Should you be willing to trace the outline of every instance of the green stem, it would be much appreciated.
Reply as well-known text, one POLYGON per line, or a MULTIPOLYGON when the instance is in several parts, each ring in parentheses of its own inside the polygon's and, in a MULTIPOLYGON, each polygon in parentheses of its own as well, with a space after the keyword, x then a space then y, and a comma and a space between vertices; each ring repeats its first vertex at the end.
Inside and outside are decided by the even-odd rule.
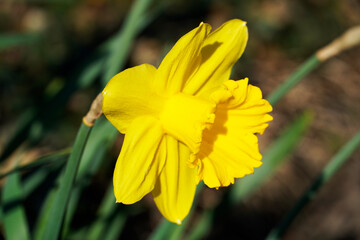
POLYGON ((333 176, 346 161, 348 158, 356 149, 360 144, 360 131, 330 160, 330 161, 316 180, 310 188, 301 198, 295 205, 291 211, 287 215, 281 223, 268 235, 267 240, 273 240, 280 239, 281 237, 299 213, 307 204, 311 199, 313 199, 317 192, 324 184, 327 181, 333 176))
POLYGON ((68 161, 66 165, 65 173, 60 183, 60 187, 56 195, 55 201, 52 207, 50 216, 51 217, 46 227, 44 237, 45 240, 54 240, 58 239, 58 237, 66 208, 69 200, 72 188, 77 172, 80 161, 90 132, 92 128, 87 126, 83 123, 82 123, 74 143, 73 150, 68 161))
POLYGON ((286 93, 290 90, 314 69, 321 64, 320 60, 315 56, 317 55, 313 55, 307 60, 283 83, 274 91, 272 93, 268 98, 268 100, 273 107, 279 100, 283 98, 286 93))

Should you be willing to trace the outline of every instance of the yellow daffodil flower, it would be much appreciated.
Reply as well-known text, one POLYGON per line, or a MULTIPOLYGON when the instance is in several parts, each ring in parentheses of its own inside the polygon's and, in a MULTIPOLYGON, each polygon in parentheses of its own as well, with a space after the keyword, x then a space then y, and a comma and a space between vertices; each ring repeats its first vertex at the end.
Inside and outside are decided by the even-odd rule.
POLYGON ((122 149, 117 161, 113 178, 115 197, 119 203, 130 204, 135 203, 151 192, 158 209, 170 221, 180 224, 188 213, 193 202, 196 186, 201 180, 212 189, 233 184, 235 179, 254 172, 254 168, 260 166, 262 157, 259 151, 256 133, 262 134, 272 119, 267 113, 272 110, 271 105, 263 99, 261 89, 248 84, 248 79, 236 81, 229 80, 231 69, 243 53, 248 37, 246 23, 237 19, 227 22, 210 34, 211 26, 203 23, 182 37, 169 52, 157 69, 153 65, 145 64, 127 69, 113 77, 103 91, 103 112, 107 118, 125 137, 122 149))

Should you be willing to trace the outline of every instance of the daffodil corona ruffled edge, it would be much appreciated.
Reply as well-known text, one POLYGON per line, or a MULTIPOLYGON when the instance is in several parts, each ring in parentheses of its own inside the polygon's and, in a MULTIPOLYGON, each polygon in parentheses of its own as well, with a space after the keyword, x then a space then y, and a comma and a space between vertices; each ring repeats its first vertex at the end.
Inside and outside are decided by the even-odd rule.
POLYGON ((192 204, 197 183, 202 180, 208 187, 217 188, 233 184, 235 179, 254 172, 254 168, 261 166, 261 155, 258 148, 257 133, 263 133, 272 117, 268 114, 272 109, 269 103, 263 99, 260 89, 248 84, 248 79, 236 81, 229 80, 231 68, 243 53, 248 37, 246 23, 240 20, 235 19, 225 23, 210 34, 211 27, 207 24, 203 23, 182 37, 167 55, 157 69, 151 65, 145 64, 128 69, 113 77, 103 91, 103 112, 108 119, 125 137, 122 149, 116 164, 113 178, 115 195, 118 203, 131 204, 138 201, 150 191, 160 211, 168 220, 179 224, 188 213, 192 204))

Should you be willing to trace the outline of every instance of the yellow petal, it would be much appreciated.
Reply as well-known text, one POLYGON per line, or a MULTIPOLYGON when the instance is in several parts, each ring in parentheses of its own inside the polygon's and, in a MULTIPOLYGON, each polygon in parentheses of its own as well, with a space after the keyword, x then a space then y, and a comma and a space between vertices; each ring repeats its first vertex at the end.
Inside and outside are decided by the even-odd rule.
POLYGON ((181 91, 185 83, 189 78, 195 71, 199 65, 200 61, 200 56, 201 46, 204 40, 210 31, 211 27, 207 24, 201 23, 199 26, 180 38, 174 46, 166 56, 160 65, 158 69, 156 79, 154 83, 154 89, 156 89, 161 93, 165 92, 169 94, 169 95, 181 91))
POLYGON ((103 110, 104 114, 111 123, 122 133, 126 133, 126 130, 132 121, 136 118, 143 115, 157 113, 161 107, 161 99, 152 90, 150 86, 154 79, 156 68, 151 65, 145 64, 127 69, 113 77, 106 86, 103 92, 103 110))
POLYGON ((160 115, 160 120, 163 126, 165 132, 188 146, 193 153, 197 153, 199 151, 203 129, 210 127, 213 122, 215 117, 214 113, 216 105, 212 102, 193 96, 181 93, 178 93, 167 99, 163 109, 160 115))
POLYGON ((203 133, 203 138, 197 158, 192 164, 199 165, 198 180, 204 180, 204 183, 210 187, 216 187, 216 188, 234 183, 234 178, 240 178, 247 174, 253 173, 255 167, 260 166, 262 157, 259 152, 257 136, 254 133, 262 133, 272 119, 267 113, 272 110, 271 106, 266 100, 262 99, 262 95, 260 89, 251 85, 247 85, 248 79, 237 81, 226 81, 219 90, 215 91, 211 98, 218 103, 215 113, 215 121, 210 129, 205 129, 203 133))
MULTIPOLYGON (((223 103, 218 105, 219 114, 226 114, 228 118, 225 124, 225 127, 234 131, 240 131, 244 133, 258 133, 262 134, 268 126, 268 122, 272 121, 273 117, 266 113, 272 112, 272 108, 268 101, 262 98, 261 90, 257 87, 248 84, 246 98, 240 104, 236 96, 227 103, 223 103), (225 111, 228 113, 221 113, 225 111)), ((239 89, 242 93, 244 91, 239 89)), ((243 98, 240 95, 239 98, 243 98)), ((244 81, 241 80, 237 82, 244 81)))
POLYGON ((117 202, 121 202, 125 204, 131 204, 140 200, 146 194, 153 190, 156 180, 162 169, 166 159, 155 155, 160 155, 159 146, 163 137, 163 130, 158 120, 148 116, 135 118, 131 124, 125 137, 121 152, 118 159, 115 167, 113 179, 114 187, 114 191, 117 202))
POLYGON ((196 168, 188 168, 187 161, 189 160, 190 152, 187 147, 170 136, 165 136, 167 144, 167 160, 154 189, 152 193, 155 202, 158 208, 165 218, 172 222, 179 224, 188 214, 192 205, 196 188, 196 175, 197 171, 196 168))
POLYGON ((201 164, 198 175, 198 181, 202 179, 208 187, 215 188, 226 186, 234 183, 234 178, 240 178, 246 175, 254 172, 254 168, 261 166, 261 156, 258 148, 257 137, 253 134, 217 134, 213 142, 212 134, 216 134, 213 130, 207 133, 204 132, 204 139, 200 151, 198 155, 200 159, 201 164))
POLYGON ((210 90, 221 85, 225 81, 229 79, 232 67, 242 54, 245 48, 248 38, 248 34, 246 24, 247 23, 238 19, 234 19, 227 22, 210 34, 203 43, 201 51, 202 60, 201 61, 200 66, 195 74, 191 76, 184 89, 185 93, 204 95, 210 90))

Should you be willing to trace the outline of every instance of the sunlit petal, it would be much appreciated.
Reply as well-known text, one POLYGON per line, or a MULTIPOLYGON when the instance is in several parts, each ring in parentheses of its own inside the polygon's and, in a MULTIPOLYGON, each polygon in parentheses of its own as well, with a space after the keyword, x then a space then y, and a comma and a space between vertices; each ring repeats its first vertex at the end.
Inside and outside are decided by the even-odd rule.
POLYGON ((201 46, 204 40, 207 36, 211 29, 210 25, 203 23, 202 22, 199 26, 180 38, 174 46, 166 56, 160 65, 157 72, 156 78, 154 84, 154 89, 162 93, 172 94, 180 91, 183 87, 186 82, 199 66, 201 60, 200 56, 201 46))
POLYGON ((197 172, 196 168, 190 168, 187 164, 190 154, 189 149, 184 145, 170 136, 166 136, 167 150, 166 162, 154 189, 152 193, 155 202, 161 213, 170 221, 180 224, 190 210, 194 198, 196 187, 196 176, 197 172))
POLYGON ((214 102, 206 100, 193 96, 181 93, 179 93, 166 100, 164 107, 160 115, 160 120, 166 133, 174 137, 189 147, 192 153, 198 153, 202 139, 202 132, 206 127, 210 127, 214 120, 215 116, 214 112, 216 106, 214 102))
POLYGON ((132 120, 139 116, 149 114, 153 114, 157 112, 161 109, 161 99, 151 90, 150 86, 154 79, 156 68, 148 64, 144 64, 126 70, 114 76, 108 83, 103 91, 103 110, 104 114, 107 118, 121 133, 125 133, 132 120))
POLYGON ((218 134, 216 140, 212 143, 210 134, 215 134, 211 131, 205 135, 204 132, 204 139, 199 156, 202 165, 199 174, 199 180, 203 180, 206 185, 212 188, 224 187, 234 183, 234 178, 239 178, 254 172, 254 168, 258 167, 262 164, 260 160, 262 158, 259 152, 257 140, 256 136, 252 134, 240 134, 236 135, 232 134, 218 134))
POLYGON ((237 81, 226 81, 219 90, 215 91, 211 98, 215 100, 219 103, 215 112, 215 121, 210 129, 205 129, 203 133, 203 140, 201 144, 200 151, 192 165, 199 165, 198 180, 203 180, 206 185, 217 188, 234 183, 234 178, 240 178, 247 174, 253 173, 255 167, 261 166, 261 155, 259 152, 257 137, 253 134, 263 132, 268 125, 267 122, 271 121, 272 117, 266 113, 272 110, 270 105, 266 100, 262 99, 261 91, 256 87, 247 84, 248 79, 237 81))
POLYGON ((201 48, 201 54, 202 58, 200 64, 201 66, 194 75, 192 75, 184 89, 184 92, 199 95, 203 95, 212 89, 221 85, 225 81, 229 79, 232 67, 241 56, 245 48, 248 38, 248 33, 246 25, 247 23, 238 19, 234 19, 227 22, 210 34, 205 40, 201 48))
POLYGON ((121 202, 125 204, 131 204, 138 201, 146 194, 153 190, 156 181, 165 163, 165 158, 156 157, 160 144, 163 137, 163 131, 159 122, 154 118, 148 116, 144 116, 135 119, 131 124, 125 137, 122 149, 115 167, 113 179, 115 196, 118 202, 121 202))
POLYGON ((258 133, 262 134, 267 127, 269 122, 273 119, 268 113, 272 111, 272 108, 268 101, 262 98, 261 90, 257 87, 248 84, 246 96, 246 99, 239 103, 238 98, 242 98, 242 96, 238 95, 235 90, 235 97, 227 103, 223 103, 218 105, 218 115, 222 115, 226 114, 228 118, 224 126, 231 131, 235 131, 245 133, 258 133))

